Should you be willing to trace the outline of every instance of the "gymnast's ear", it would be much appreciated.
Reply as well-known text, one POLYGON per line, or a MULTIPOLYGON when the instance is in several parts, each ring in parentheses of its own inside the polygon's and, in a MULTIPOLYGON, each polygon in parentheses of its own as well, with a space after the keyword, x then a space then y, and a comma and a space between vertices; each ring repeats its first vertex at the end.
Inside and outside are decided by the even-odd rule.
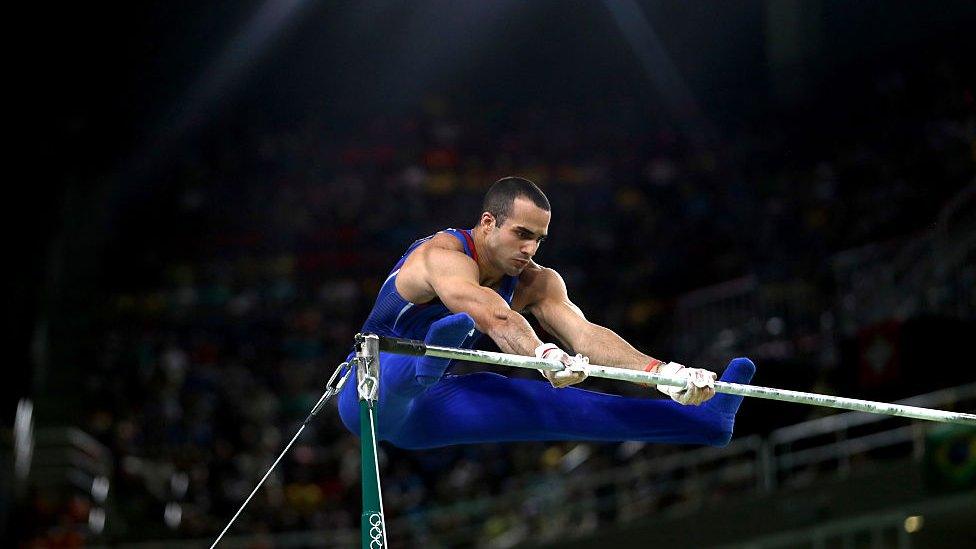
POLYGON ((485 211, 481 215, 479 222, 483 229, 488 230, 492 228, 497 226, 497 221, 495 217, 491 212, 485 211))

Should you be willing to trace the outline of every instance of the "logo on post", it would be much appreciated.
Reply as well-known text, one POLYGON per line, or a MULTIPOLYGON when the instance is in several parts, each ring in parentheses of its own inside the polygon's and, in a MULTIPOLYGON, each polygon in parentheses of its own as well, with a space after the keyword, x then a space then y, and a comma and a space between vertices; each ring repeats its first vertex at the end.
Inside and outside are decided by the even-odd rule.
POLYGON ((369 545, 370 549, 383 549, 384 545, 383 538, 384 537, 382 516, 378 513, 373 513, 367 518, 370 525, 369 534, 371 540, 369 545))

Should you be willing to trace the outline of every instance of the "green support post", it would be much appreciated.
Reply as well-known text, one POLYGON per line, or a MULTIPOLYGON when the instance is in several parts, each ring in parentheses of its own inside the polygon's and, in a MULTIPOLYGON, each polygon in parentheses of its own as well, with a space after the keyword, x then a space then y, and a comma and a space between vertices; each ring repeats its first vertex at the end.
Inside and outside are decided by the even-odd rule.
POLYGON ((372 549, 383 549, 387 548, 385 521, 382 503, 381 488, 377 460, 374 415, 378 393, 379 367, 379 337, 371 334, 359 334, 357 338, 357 357, 358 391, 360 402, 360 425, 362 492, 361 547, 372 549))

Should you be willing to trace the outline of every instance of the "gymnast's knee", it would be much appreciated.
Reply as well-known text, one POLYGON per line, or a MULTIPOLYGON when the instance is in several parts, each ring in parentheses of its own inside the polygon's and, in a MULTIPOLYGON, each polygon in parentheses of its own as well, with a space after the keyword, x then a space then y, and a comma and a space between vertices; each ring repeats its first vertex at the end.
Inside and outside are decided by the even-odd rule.
POLYGON ((438 381, 441 377, 429 375, 416 375, 416 381, 424 387, 429 387, 438 381))
MULTIPOLYGON (((468 334, 474 327, 474 320, 467 313, 459 313, 440 319, 432 324, 425 339, 426 344, 430 344, 453 347, 462 344, 468 334)), ((426 388, 435 383, 442 377, 450 362, 450 359, 423 356, 417 359, 415 371, 415 378, 417 383, 426 388)))

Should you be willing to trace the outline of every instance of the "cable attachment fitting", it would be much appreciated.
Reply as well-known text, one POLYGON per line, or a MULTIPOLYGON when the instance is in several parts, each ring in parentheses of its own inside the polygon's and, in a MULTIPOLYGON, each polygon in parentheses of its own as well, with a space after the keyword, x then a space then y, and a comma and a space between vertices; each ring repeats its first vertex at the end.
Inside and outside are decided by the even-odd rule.
POLYGON ((378 390, 378 380, 372 373, 373 370, 369 367, 369 362, 376 360, 371 357, 360 357, 352 360, 357 362, 358 370, 360 373, 360 380, 357 387, 360 398, 372 402, 376 401, 378 390), (358 366, 361 363, 367 363, 363 366, 358 366))
POLYGON ((352 372, 349 362, 342 362, 335 370, 328 380, 325 391, 315 406, 302 424, 306 425, 317 415, 327 401, 341 392, 352 372), (346 368, 349 370, 343 375, 340 373, 346 368))

